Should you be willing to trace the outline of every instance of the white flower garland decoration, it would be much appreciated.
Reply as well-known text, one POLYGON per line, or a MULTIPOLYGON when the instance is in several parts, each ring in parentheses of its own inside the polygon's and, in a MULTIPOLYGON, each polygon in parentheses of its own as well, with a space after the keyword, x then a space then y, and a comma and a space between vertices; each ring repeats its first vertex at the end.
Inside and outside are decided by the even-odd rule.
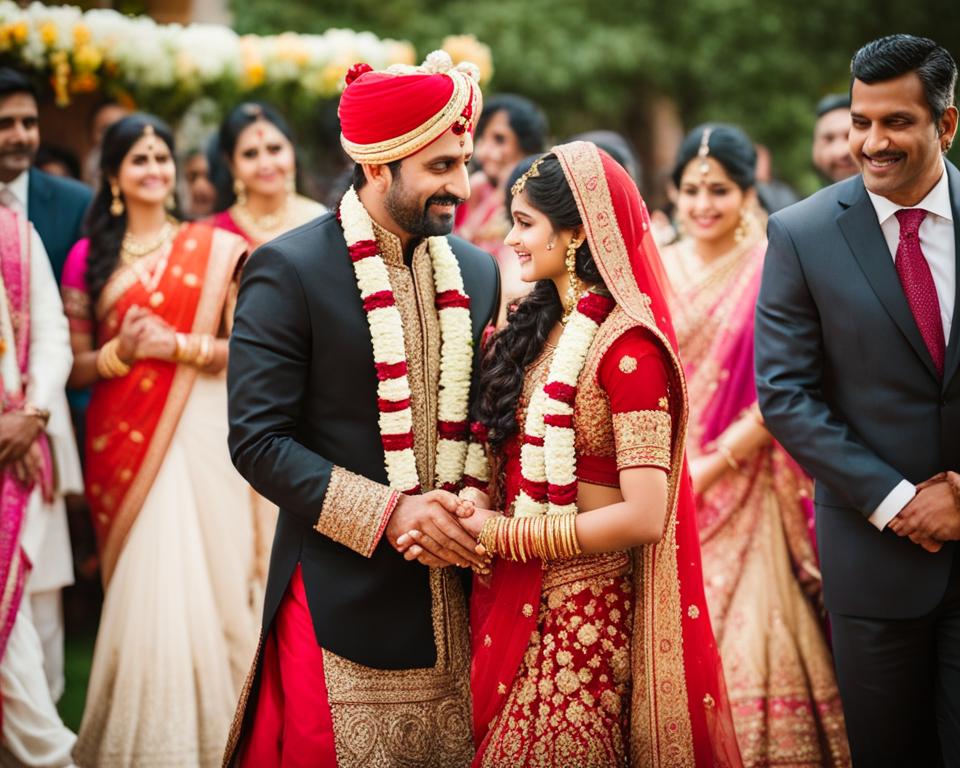
POLYGON ((562 514, 575 513, 577 487, 575 441, 573 417, 577 383, 595 334, 614 306, 613 298, 590 291, 581 298, 564 329, 552 361, 545 385, 532 396, 527 411, 523 441, 521 447, 521 488, 515 503, 514 516, 521 517, 548 514, 562 514))
MULTIPOLYGON (((342 226, 369 324, 378 379, 379 426, 384 447, 385 465, 390 486, 409 494, 419 493, 421 489, 413 447, 413 422, 402 321, 389 280, 388 272, 377 245, 372 221, 352 186, 344 196, 339 210, 342 226)), ((473 353, 472 323, 459 265, 446 237, 430 237, 427 243, 432 262, 441 337, 437 449, 435 467, 435 487, 456 491, 462 481, 467 450, 468 421, 467 416, 473 353)))

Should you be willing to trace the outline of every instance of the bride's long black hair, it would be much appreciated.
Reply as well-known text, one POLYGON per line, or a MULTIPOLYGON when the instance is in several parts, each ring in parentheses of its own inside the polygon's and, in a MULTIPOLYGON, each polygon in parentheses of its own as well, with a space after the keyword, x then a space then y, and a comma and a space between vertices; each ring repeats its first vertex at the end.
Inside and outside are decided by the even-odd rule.
POLYGON ((100 292, 118 265, 121 245, 126 231, 127 219, 126 211, 115 217, 110 210, 113 197, 109 179, 117 176, 124 159, 136 142, 143 137, 146 126, 152 126, 155 133, 168 147, 171 157, 175 157, 175 146, 172 132, 168 125, 155 116, 143 113, 136 113, 125 117, 115 123, 106 131, 102 143, 100 166, 100 186, 86 215, 84 230, 90 242, 86 276, 87 287, 92 306, 96 305, 100 292))
MULTIPOLYGON (((492 337, 480 366, 478 393, 472 416, 487 428, 489 446, 498 454, 518 430, 516 411, 526 369, 540 354, 550 331, 562 317, 563 307, 553 280, 539 280, 531 292, 507 315, 507 324, 492 337)), ((546 154, 539 166, 539 174, 526 179, 524 189, 529 203, 548 218, 555 232, 575 229, 583 223, 580 213, 559 161, 554 154, 546 154)), ((603 286, 603 280, 585 239, 576 252, 575 267, 577 276, 586 283, 603 286)), ((508 193, 507 208, 509 212, 510 198, 508 193)))

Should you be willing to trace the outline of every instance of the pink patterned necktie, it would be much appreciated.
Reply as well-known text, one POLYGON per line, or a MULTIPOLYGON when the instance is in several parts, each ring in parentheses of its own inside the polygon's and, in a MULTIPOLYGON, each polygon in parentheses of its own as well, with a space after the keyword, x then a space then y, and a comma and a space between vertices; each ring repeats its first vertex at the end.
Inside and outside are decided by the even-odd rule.
POLYGON ((922 337, 931 355, 939 375, 943 376, 945 353, 945 341, 941 316, 934 280, 928 263, 923 254, 918 233, 920 226, 927 214, 927 210, 916 208, 904 208, 895 213, 900 225, 900 232, 895 261, 898 275, 908 302, 922 337))

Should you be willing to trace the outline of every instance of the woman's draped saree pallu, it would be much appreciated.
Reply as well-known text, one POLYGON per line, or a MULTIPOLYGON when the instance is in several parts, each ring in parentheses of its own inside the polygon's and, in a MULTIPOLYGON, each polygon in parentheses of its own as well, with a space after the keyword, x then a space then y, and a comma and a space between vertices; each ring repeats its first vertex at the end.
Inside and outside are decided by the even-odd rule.
MULTIPOLYGON (((685 382, 664 297, 662 268, 649 231, 649 218, 635 185, 615 161, 589 143, 578 142, 554 148, 579 206, 590 248, 617 306, 596 335, 580 378, 574 412, 579 480, 618 486, 617 468, 655 465, 668 472, 668 508, 662 541, 635 549, 547 563, 497 560, 488 584, 478 581, 472 599, 474 730, 478 748, 474 766, 662 766, 740 766, 720 661, 704 601, 697 530, 684 453, 687 412, 685 382), (612 394, 617 370, 646 382, 612 394), (641 410, 620 411, 621 395, 629 408, 641 410)), ((513 442, 500 460, 506 502, 516 496, 519 483, 519 442, 513 442)), ((542 383, 547 365, 540 359, 525 374, 525 392, 542 383)))
MULTIPOLYGON (((842 711, 829 647, 812 600, 804 592, 816 590, 819 580, 812 528, 812 482, 777 443, 770 443, 742 462, 738 472, 728 472, 697 499, 697 520, 700 534, 706 595, 721 652, 739 744, 746 765, 841 766, 850 764, 842 711)), ((754 310, 759 290, 766 240, 742 245, 707 265, 683 242, 669 253, 670 272, 677 295, 673 311, 690 394, 691 416, 687 450, 694 458, 714 450, 713 444, 738 420, 755 418, 757 397, 754 381, 754 310)))

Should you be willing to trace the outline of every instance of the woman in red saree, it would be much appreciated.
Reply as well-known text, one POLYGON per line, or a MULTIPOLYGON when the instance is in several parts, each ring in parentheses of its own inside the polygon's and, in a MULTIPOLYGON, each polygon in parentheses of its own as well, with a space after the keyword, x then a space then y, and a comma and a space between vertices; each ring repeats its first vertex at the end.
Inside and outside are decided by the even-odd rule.
POLYGON ((722 657, 741 753, 747 766, 843 766, 851 763, 830 649, 816 612, 820 583, 812 532, 812 482, 765 430, 757 405, 753 363, 754 312, 766 246, 762 225, 756 220, 755 151, 748 137, 732 126, 717 125, 697 127, 682 144, 674 176, 679 193, 677 207, 684 237, 663 255, 676 294, 672 309, 687 379, 691 410, 688 450, 697 503, 706 596, 722 657))
POLYGON ((247 245, 239 238, 205 224, 182 224, 168 215, 164 205, 174 186, 173 141, 168 127, 151 116, 134 114, 113 125, 105 135, 101 163, 103 183, 88 215, 89 238, 78 242, 68 257, 62 282, 75 356, 70 385, 93 388, 86 429, 86 488, 99 543, 105 598, 75 759, 83 766, 171 765, 218 765, 242 682, 256 645, 257 625, 254 603, 252 512, 248 487, 231 466, 226 446, 226 383, 223 375, 236 272, 247 245))
POLYGON ((517 252, 524 278, 538 283, 493 339, 482 368, 477 414, 486 431, 494 472, 489 492, 506 517, 485 511, 485 495, 474 495, 478 509, 462 522, 496 553, 491 575, 478 577, 472 599, 474 729, 478 748, 475 766, 740 766, 720 664, 704 600, 696 526, 684 455, 687 412, 685 384, 663 290, 659 257, 650 235, 647 211, 631 178, 616 162, 589 142, 576 142, 555 147, 516 184, 511 209, 515 226, 506 240, 517 252), (567 343, 562 319, 565 309, 575 327, 578 314, 591 314, 598 326, 572 384, 551 378, 567 343), (567 556, 517 560, 515 548, 526 518, 545 506, 546 547, 567 556), (571 485, 559 488, 551 479, 554 454, 549 429, 572 426, 571 485), (569 416, 542 415, 547 437, 541 440, 529 423, 536 403, 552 398, 565 402, 569 416), (547 481, 531 476, 526 455, 543 444, 547 481))

